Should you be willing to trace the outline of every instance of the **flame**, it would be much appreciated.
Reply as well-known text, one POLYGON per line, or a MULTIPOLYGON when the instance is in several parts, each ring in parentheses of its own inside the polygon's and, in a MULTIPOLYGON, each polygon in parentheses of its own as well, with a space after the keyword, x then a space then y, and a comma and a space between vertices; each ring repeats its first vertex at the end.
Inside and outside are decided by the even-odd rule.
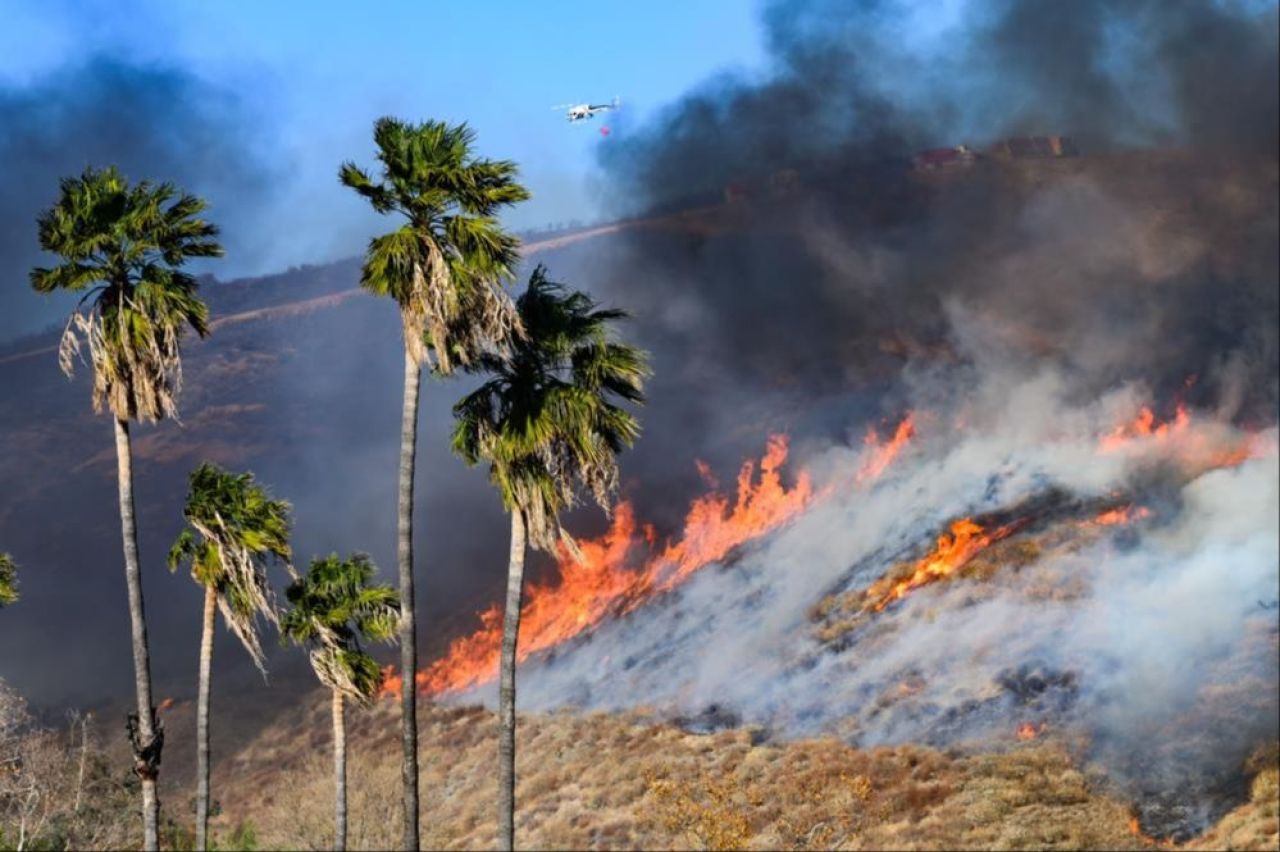
POLYGON ((1158 423, 1154 413, 1150 407, 1143 406, 1134 421, 1118 425, 1100 440, 1100 451, 1105 453, 1114 452, 1124 447, 1133 441, 1150 438, 1161 440, 1186 431, 1191 421, 1190 415, 1185 405, 1179 404, 1176 409, 1174 419, 1163 423, 1158 423))
MULTIPOLYGON (((781 526, 805 509, 815 497, 809 474, 801 472, 790 488, 783 483, 781 469, 789 455, 787 437, 773 434, 759 463, 747 461, 738 472, 736 500, 714 491, 694 500, 687 513, 682 536, 654 553, 655 538, 651 527, 637 525, 633 507, 625 501, 615 507, 610 528, 601 538, 579 542, 580 561, 563 551, 557 555, 558 577, 554 583, 530 585, 521 614, 519 659, 524 659, 589 630, 609 616, 623 614, 672 589, 706 565, 722 560, 735 548, 781 526)), ((495 605, 481 614, 481 628, 453 642, 444 656, 416 676, 421 691, 437 694, 466 689, 496 676, 501 642, 501 610, 495 605)), ((385 670, 381 694, 396 694, 400 679, 392 668, 385 670)))
POLYGON ((1150 844, 1163 848, 1176 848, 1176 843, 1170 838, 1159 840, 1144 833, 1137 816, 1134 815, 1130 817, 1129 826, 1130 833, 1150 844))
POLYGON ((1149 508, 1142 506, 1125 505, 1101 512, 1095 519, 1083 522, 1086 526, 1103 526, 1128 525, 1151 516, 1152 512, 1149 508))
POLYGON ((403 678, 397 673, 394 665, 386 665, 381 668, 382 678, 377 695, 378 698, 393 698, 399 695, 402 686, 403 678))
POLYGON ((1172 420, 1160 422, 1149 407, 1144 406, 1132 421, 1118 425, 1100 439, 1098 449, 1102 454, 1146 452, 1157 452, 1168 455, 1191 475, 1218 468, 1235 467, 1250 459, 1267 455, 1273 448, 1258 434, 1238 431, 1230 426, 1210 419, 1194 418, 1184 404, 1178 403, 1172 420))
POLYGON ((896 582, 890 577, 885 577, 867 589, 866 596, 876 601, 870 607, 878 612, 914 589, 937 581, 952 574, 967 563, 979 552, 1016 531, 1022 524, 1013 523, 988 532, 969 517, 951 523, 951 535, 944 533, 939 536, 934 550, 916 563, 910 575, 896 582))
POLYGON ((161 703, 156 708, 157 713, 166 711, 172 708, 176 702, 174 698, 168 697, 159 702, 161 703))
POLYGON ((1048 723, 1042 722, 1038 725, 1028 722, 1024 722, 1018 726, 1015 733, 1018 740, 1023 741, 1029 741, 1034 739, 1048 730, 1048 723))
POLYGON ((879 434, 874 427, 869 427, 863 442, 869 454, 856 476, 856 482, 862 483, 879 477, 894 461, 905 446, 915 434, 913 414, 908 413, 898 425, 891 439, 882 444, 879 434))

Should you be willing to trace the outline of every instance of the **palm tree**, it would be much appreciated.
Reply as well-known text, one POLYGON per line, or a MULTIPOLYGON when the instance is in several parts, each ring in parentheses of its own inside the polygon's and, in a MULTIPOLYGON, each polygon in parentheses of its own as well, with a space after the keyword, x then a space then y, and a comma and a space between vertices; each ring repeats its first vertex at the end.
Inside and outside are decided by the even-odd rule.
POLYGON ((31 284, 37 292, 86 291, 68 321, 59 352, 60 366, 70 376, 74 358, 86 344, 94 374, 92 397, 95 413, 107 408, 113 416, 118 465, 118 491, 132 636, 137 711, 128 719, 136 773, 141 779, 145 849, 157 849, 159 804, 155 788, 164 737, 152 705, 149 657, 134 514, 129 423, 133 419, 152 422, 176 415, 181 379, 180 337, 188 325, 201 336, 207 335, 207 308, 197 295, 196 280, 179 269, 189 258, 221 256, 216 227, 200 218, 206 202, 168 184, 143 181, 133 186, 113 167, 102 170, 87 169, 80 177, 61 180, 59 200, 37 219, 41 248, 61 257, 57 265, 30 271, 31 284))
POLYGON ((515 729, 515 673, 526 545, 549 551, 564 543, 574 553, 572 542, 560 527, 559 514, 575 504, 579 486, 584 486, 606 512, 618 479, 617 454, 632 444, 640 432, 637 419, 616 401, 643 403, 642 385, 649 372, 645 352, 610 340, 609 324, 625 316, 620 310, 600 310, 588 296, 549 280, 539 265, 516 304, 525 335, 512 341, 509 355, 487 354, 476 360, 476 368, 492 374, 492 378, 455 405, 454 450, 470 464, 488 460, 491 479, 500 492, 512 526, 499 681, 499 847, 514 849, 515 729))
POLYGON ((14 603, 18 600, 17 579, 17 567, 8 553, 0 552, 0 607, 14 603))
POLYGON ((209 705, 215 608, 221 610, 225 625, 240 641, 265 677, 264 654, 257 634, 258 616, 278 624, 274 596, 266 572, 267 563, 277 561, 288 567, 291 554, 289 539, 289 504, 271 498, 249 473, 231 474, 205 462, 192 472, 184 513, 187 524, 168 554, 168 565, 172 571, 185 561, 190 563, 193 579, 205 589, 200 652, 197 716, 197 780, 195 849, 207 849, 210 790, 209 705))
POLYGON ((332 691, 335 785, 335 850, 346 849, 346 779, 345 698, 366 705, 376 694, 381 682, 381 671, 375 659, 361 649, 360 639, 394 642, 400 617, 398 594, 390 586, 369 584, 376 570, 368 556, 356 553, 344 560, 333 554, 326 558, 313 560, 305 577, 295 580, 285 592, 291 608, 280 617, 281 638, 310 648, 310 661, 320 681, 332 691))
POLYGON ((382 168, 379 182, 349 161, 340 167, 339 180, 367 199, 379 214, 397 214, 403 218, 400 228, 372 239, 362 268, 361 285, 374 294, 394 298, 401 313, 405 359, 398 502, 398 566, 402 615, 400 625, 403 806, 403 848, 416 851, 419 843, 416 696, 414 673, 417 669, 412 520, 419 389, 423 365, 445 376, 518 328, 516 315, 502 287, 517 259, 517 240, 501 229, 494 216, 499 209, 528 198, 528 192, 516 182, 515 163, 476 158, 471 151, 476 137, 467 126, 431 121, 416 125, 385 117, 375 123, 374 138, 382 168))

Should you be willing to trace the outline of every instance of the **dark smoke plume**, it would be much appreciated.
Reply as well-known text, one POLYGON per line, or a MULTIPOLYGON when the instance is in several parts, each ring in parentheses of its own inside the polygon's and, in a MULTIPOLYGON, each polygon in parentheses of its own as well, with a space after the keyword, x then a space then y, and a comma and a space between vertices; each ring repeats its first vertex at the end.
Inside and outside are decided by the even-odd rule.
POLYGON ((28 269, 41 262, 35 227, 36 216, 56 199, 59 178, 81 172, 85 167, 117 164, 132 180, 172 181, 210 201, 210 218, 222 225, 227 250, 242 257, 260 248, 253 224, 277 176, 263 158, 254 113, 241 98, 176 67, 135 65, 110 56, 96 56, 78 65, 59 70, 27 86, 0 88, 0 245, 3 284, 0 288, 0 340, 34 331, 58 320, 67 313, 66 299, 34 297, 25 283, 28 269))
POLYGON ((895 377, 906 357, 1039 361, 1049 358, 1076 372, 1088 392, 1131 378, 1173 389, 1196 373, 1202 401, 1248 402, 1252 415, 1272 411, 1277 399, 1277 38, 1277 7, 1234 3, 976 2, 917 45, 903 35, 929 21, 897 4, 794 0, 770 5, 764 13, 773 67, 765 80, 718 78, 696 90, 653 125, 604 149, 603 166, 619 185, 625 213, 718 204, 737 185, 747 199, 702 231, 635 231, 624 270, 625 292, 656 315, 675 306, 698 323, 667 322, 656 348, 678 368, 710 362, 755 385, 841 393, 895 377), (922 148, 966 143, 979 150, 999 139, 1022 134, 1068 134, 1085 155, 1079 158, 978 165, 963 175, 931 178, 912 172, 911 155, 922 148))

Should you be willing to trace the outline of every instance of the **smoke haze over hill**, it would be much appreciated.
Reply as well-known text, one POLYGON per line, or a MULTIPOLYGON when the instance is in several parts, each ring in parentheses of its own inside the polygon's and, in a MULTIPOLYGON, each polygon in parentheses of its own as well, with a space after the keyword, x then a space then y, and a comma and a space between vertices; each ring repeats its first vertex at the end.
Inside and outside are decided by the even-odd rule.
MULTIPOLYGON (((693 459, 724 479, 774 431, 792 435, 793 467, 848 474, 866 427, 912 409, 935 414, 935 443, 880 491, 823 504, 728 568, 714 566, 656 609, 611 622, 528 678, 527 695, 543 706, 574 699, 605 708, 660 701, 695 713, 714 695, 748 718, 806 734, 847 717, 867 743, 933 735, 946 709, 991 687, 992 676, 1034 658, 1082 679, 1075 712, 1124 749, 1159 721, 1141 711, 1192 714, 1198 699, 1243 673, 1265 686, 1275 618, 1255 606, 1276 583, 1274 454, 1180 479, 1098 457, 1093 440, 1148 404, 1166 421, 1181 403, 1214 435, 1273 437, 1280 391, 1277 16, 1275 3, 968 2, 934 13, 931 4, 792 2, 764 8, 771 65, 765 73, 706 81, 651 124, 617 133, 600 160, 621 214, 647 217, 623 229, 537 255, 552 275, 634 315, 624 333, 652 351, 655 369, 640 444, 623 459, 623 494, 661 538, 679 532, 691 496, 706 490, 693 459), (806 609, 827 591, 848 591, 921 548, 948 520, 1038 496, 1049 484, 1093 500, 1121 487, 1168 505, 1149 533, 1047 564, 1095 585, 1057 610, 1013 581, 974 605, 944 596, 940 612, 914 600, 887 614, 865 665, 772 641, 809 636, 806 609), (957 171, 925 175, 911 167, 916 150, 965 142, 979 149, 1012 134, 1069 134, 1083 156, 1026 160, 985 157, 957 171), (881 713, 868 698, 913 665, 929 677, 917 703, 881 713), (946 668, 961 651, 981 661, 962 673, 946 668), (725 663, 764 660, 748 677, 725 663), (726 188, 741 183, 747 197, 727 204, 726 188), (1179 635, 1193 610, 1203 624, 1179 635)), ((400 341, 394 309, 362 294, 306 310, 237 321, 189 348, 183 423, 138 430, 139 519, 160 694, 193 680, 198 592, 185 577, 166 577, 159 560, 177 528, 186 472, 204 458, 251 470, 297 510, 299 555, 367 549, 386 570, 392 564, 400 341)), ((0 544, 24 565, 24 604, 0 618, 0 643, 28 649, 3 675, 38 702, 59 704, 126 689, 128 662, 107 420, 89 417, 86 382, 63 383, 50 355, 1 364, 0 544), (94 638, 88 648, 57 641, 69 633, 94 638)), ((34 212, 97 139, 96 157, 123 157, 244 207, 228 224, 248 221, 273 175, 254 158, 243 106, 177 73, 99 60, 51 81, 38 99, 0 92, 0 153, 25 166, 2 178, 0 261, 25 268, 34 212), (167 117, 134 133, 96 133, 136 108, 167 117), (216 143, 188 161, 187 133, 216 143)), ((481 471, 467 471, 447 454, 448 408, 466 381, 425 386, 419 479, 421 621, 427 658, 474 627, 473 613, 500 596, 506 524, 481 471)), ((357 283, 353 262, 242 285, 235 308, 250 310, 280 293, 329 296, 357 283)), ((0 297, 0 337, 42 309, 19 280, 0 297)), ((1267 692, 1223 754, 1232 760, 1277 713, 1267 692)), ((251 671, 228 643, 215 657, 221 674, 251 671)), ((597 513, 577 514, 568 527, 587 537, 604 527, 597 513)), ((287 224, 265 222, 261 234, 290 240, 287 224)), ((555 575, 548 557, 531 565, 535 581, 555 575)))

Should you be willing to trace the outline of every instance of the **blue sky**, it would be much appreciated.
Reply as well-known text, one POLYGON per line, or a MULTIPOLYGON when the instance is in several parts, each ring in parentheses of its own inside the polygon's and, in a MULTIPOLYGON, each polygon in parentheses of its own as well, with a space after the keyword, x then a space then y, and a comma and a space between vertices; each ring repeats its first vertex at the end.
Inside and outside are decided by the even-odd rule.
POLYGON ((244 274, 357 253, 377 224, 335 180, 335 171, 342 158, 371 163, 370 124, 379 115, 468 121, 477 129, 482 153, 518 161, 535 198, 507 217, 513 228, 535 227, 564 220, 593 218, 606 187, 595 172, 596 150, 703 80, 726 69, 750 74, 764 65, 758 3, 729 0, 682 0, 678 3, 496 2, 440 3, 392 1, 360 3, 323 0, 312 2, 141 2, 0 2, 0 85, 25 87, 90 54, 107 54, 135 63, 177 66, 235 94, 261 122, 261 156, 282 166, 277 215, 290 223, 289 237, 247 263, 228 258, 219 268, 244 274), (626 112, 608 120, 613 136, 601 138, 598 122, 570 126, 552 105, 609 98, 621 95, 626 112))

